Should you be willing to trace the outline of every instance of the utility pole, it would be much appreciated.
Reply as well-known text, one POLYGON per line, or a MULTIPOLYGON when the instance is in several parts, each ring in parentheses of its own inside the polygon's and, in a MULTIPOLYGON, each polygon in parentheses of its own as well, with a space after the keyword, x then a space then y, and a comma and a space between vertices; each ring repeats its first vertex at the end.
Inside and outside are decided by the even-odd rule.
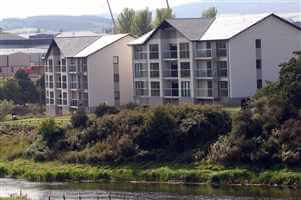
POLYGON ((116 32, 116 25, 114 17, 112 11, 109 1, 110 0, 107 0, 107 2, 111 16, 113 24, 113 34, 117 33, 116 32))
POLYGON ((167 0, 166 0, 167 8, 170 9, 169 1, 167 0))

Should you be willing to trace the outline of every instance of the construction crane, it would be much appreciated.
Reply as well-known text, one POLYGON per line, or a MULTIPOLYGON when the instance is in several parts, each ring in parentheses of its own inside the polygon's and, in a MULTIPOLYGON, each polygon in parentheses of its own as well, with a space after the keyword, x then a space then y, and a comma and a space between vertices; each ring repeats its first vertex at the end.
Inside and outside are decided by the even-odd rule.
POLYGON ((109 9, 113 24, 113 34, 117 33, 116 32, 116 24, 112 11, 109 1, 110 0, 107 0, 107 2, 109 9))

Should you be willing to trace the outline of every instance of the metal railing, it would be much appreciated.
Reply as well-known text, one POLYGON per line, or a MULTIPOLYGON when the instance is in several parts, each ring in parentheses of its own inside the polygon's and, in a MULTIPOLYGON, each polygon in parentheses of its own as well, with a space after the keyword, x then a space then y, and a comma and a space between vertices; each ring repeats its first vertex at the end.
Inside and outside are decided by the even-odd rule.
POLYGON ((211 88, 196 88, 195 91, 195 96, 198 97, 213 97, 213 89, 211 88))
POLYGON ((160 89, 151 89, 151 96, 160 96, 160 89))
POLYGON ((191 75, 191 70, 189 69, 181 69, 181 77, 184 78, 189 78, 191 75))
POLYGON ((221 48, 217 49, 217 56, 220 57, 226 57, 227 55, 227 49, 225 48, 221 48))
POLYGON ((182 50, 184 51, 180 51, 180 58, 190 58, 190 51, 188 50, 182 50))
POLYGON ((163 77, 168 78, 177 78, 178 76, 178 70, 164 70, 163 73, 163 77))
POLYGON ((78 107, 79 105, 79 100, 77 99, 71 99, 70 104, 70 106, 74 107, 78 107))
POLYGON ((197 69, 195 72, 195 77, 198 78, 208 78, 208 77, 210 78, 214 76, 214 71, 211 69, 197 69))
POLYGON ((227 88, 220 88, 220 96, 223 97, 228 97, 229 96, 229 92, 227 88))
POLYGON ((177 88, 166 88, 162 90, 164 91, 163 92, 164 96, 171 97, 178 97, 179 95, 179 89, 177 88))
POLYGON ((149 54, 149 58, 152 59, 159 59, 159 51, 150 51, 149 54))
POLYGON ((60 74, 61 70, 61 66, 60 65, 56 65, 55 68, 55 72, 59 72, 60 74))
POLYGON ((158 70, 151 70, 150 73, 150 77, 153 78, 159 78, 160 76, 160 71, 158 70))
POLYGON ((62 87, 62 83, 61 82, 57 82, 55 83, 56 87, 57 88, 61 88, 62 87))
POLYGON ((79 84, 76 82, 71 82, 70 85, 70 89, 79 89, 79 84))
POLYGON ((199 58, 212 57, 212 49, 197 49, 195 52, 195 57, 199 58))
POLYGON ((58 105, 62 105, 62 101, 63 103, 62 99, 56 99, 56 104, 58 105))
POLYGON ((147 58, 147 52, 135 52, 134 55, 134 60, 146 60, 147 58))
POLYGON ((148 88, 143 88, 139 89, 135 89, 135 92, 136 96, 148 96, 148 92, 149 94, 148 90, 149 92, 148 88))
POLYGON ((226 68, 222 68, 218 70, 218 76, 221 77, 228 77, 228 69, 226 68))
POLYGON ((134 76, 135 74, 135 78, 147 78, 148 76, 148 71, 135 71, 134 76))
POLYGON ((166 51, 163 53, 163 57, 166 59, 177 59, 178 57, 178 51, 176 50, 169 50, 171 51, 166 51))
POLYGON ((76 66, 74 65, 70 65, 69 70, 69 72, 76 72, 76 66))

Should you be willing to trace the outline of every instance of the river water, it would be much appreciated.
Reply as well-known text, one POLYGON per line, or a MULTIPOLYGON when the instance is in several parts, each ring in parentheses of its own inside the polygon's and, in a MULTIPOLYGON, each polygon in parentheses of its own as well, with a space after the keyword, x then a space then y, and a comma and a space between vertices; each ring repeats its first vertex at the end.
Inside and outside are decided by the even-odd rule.
MULTIPOLYGON (((256 187, 228 186, 218 187, 214 187, 206 185, 193 185, 159 184, 141 184, 119 183, 39 183, 35 183, 21 180, 9 179, 0 179, 0 197, 8 196, 12 194, 19 193, 25 194, 33 200, 48 200, 49 195, 56 197, 55 200, 58 199, 62 200, 64 195, 66 195, 66 200, 68 200, 68 195, 70 195, 70 199, 78 194, 85 196, 86 195, 106 193, 114 193, 137 196, 132 200, 212 200, 290 200, 301 200, 301 190, 296 189, 282 188, 256 187)), ((86 198, 82 198, 82 200, 86 200, 86 198)), ((111 200, 115 200, 113 197, 111 200)))

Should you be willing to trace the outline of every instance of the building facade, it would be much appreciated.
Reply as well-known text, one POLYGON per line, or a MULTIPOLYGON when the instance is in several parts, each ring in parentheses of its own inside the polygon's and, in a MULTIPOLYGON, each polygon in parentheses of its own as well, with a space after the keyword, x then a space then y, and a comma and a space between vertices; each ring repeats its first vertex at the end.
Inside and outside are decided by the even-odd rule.
POLYGON ((203 18, 195 19, 173 19, 164 21, 158 28, 130 43, 133 53, 134 100, 139 104, 191 103, 219 101, 225 103, 238 103, 242 98, 255 95, 257 89, 262 88, 267 81, 274 81, 278 79, 279 65, 289 59, 294 51, 301 48, 301 29, 276 15, 272 14, 263 16, 262 15, 238 17, 218 17, 212 20, 203 18))
POLYGON ((87 111, 92 111, 100 104, 105 103, 109 105, 114 105, 118 106, 132 102, 132 96, 131 59, 131 50, 127 44, 135 38, 126 34, 120 34, 118 35, 90 36, 84 36, 62 37, 55 38, 47 53, 46 58, 45 76, 46 94, 47 113, 51 115, 56 115, 67 114, 81 108, 87 111))

